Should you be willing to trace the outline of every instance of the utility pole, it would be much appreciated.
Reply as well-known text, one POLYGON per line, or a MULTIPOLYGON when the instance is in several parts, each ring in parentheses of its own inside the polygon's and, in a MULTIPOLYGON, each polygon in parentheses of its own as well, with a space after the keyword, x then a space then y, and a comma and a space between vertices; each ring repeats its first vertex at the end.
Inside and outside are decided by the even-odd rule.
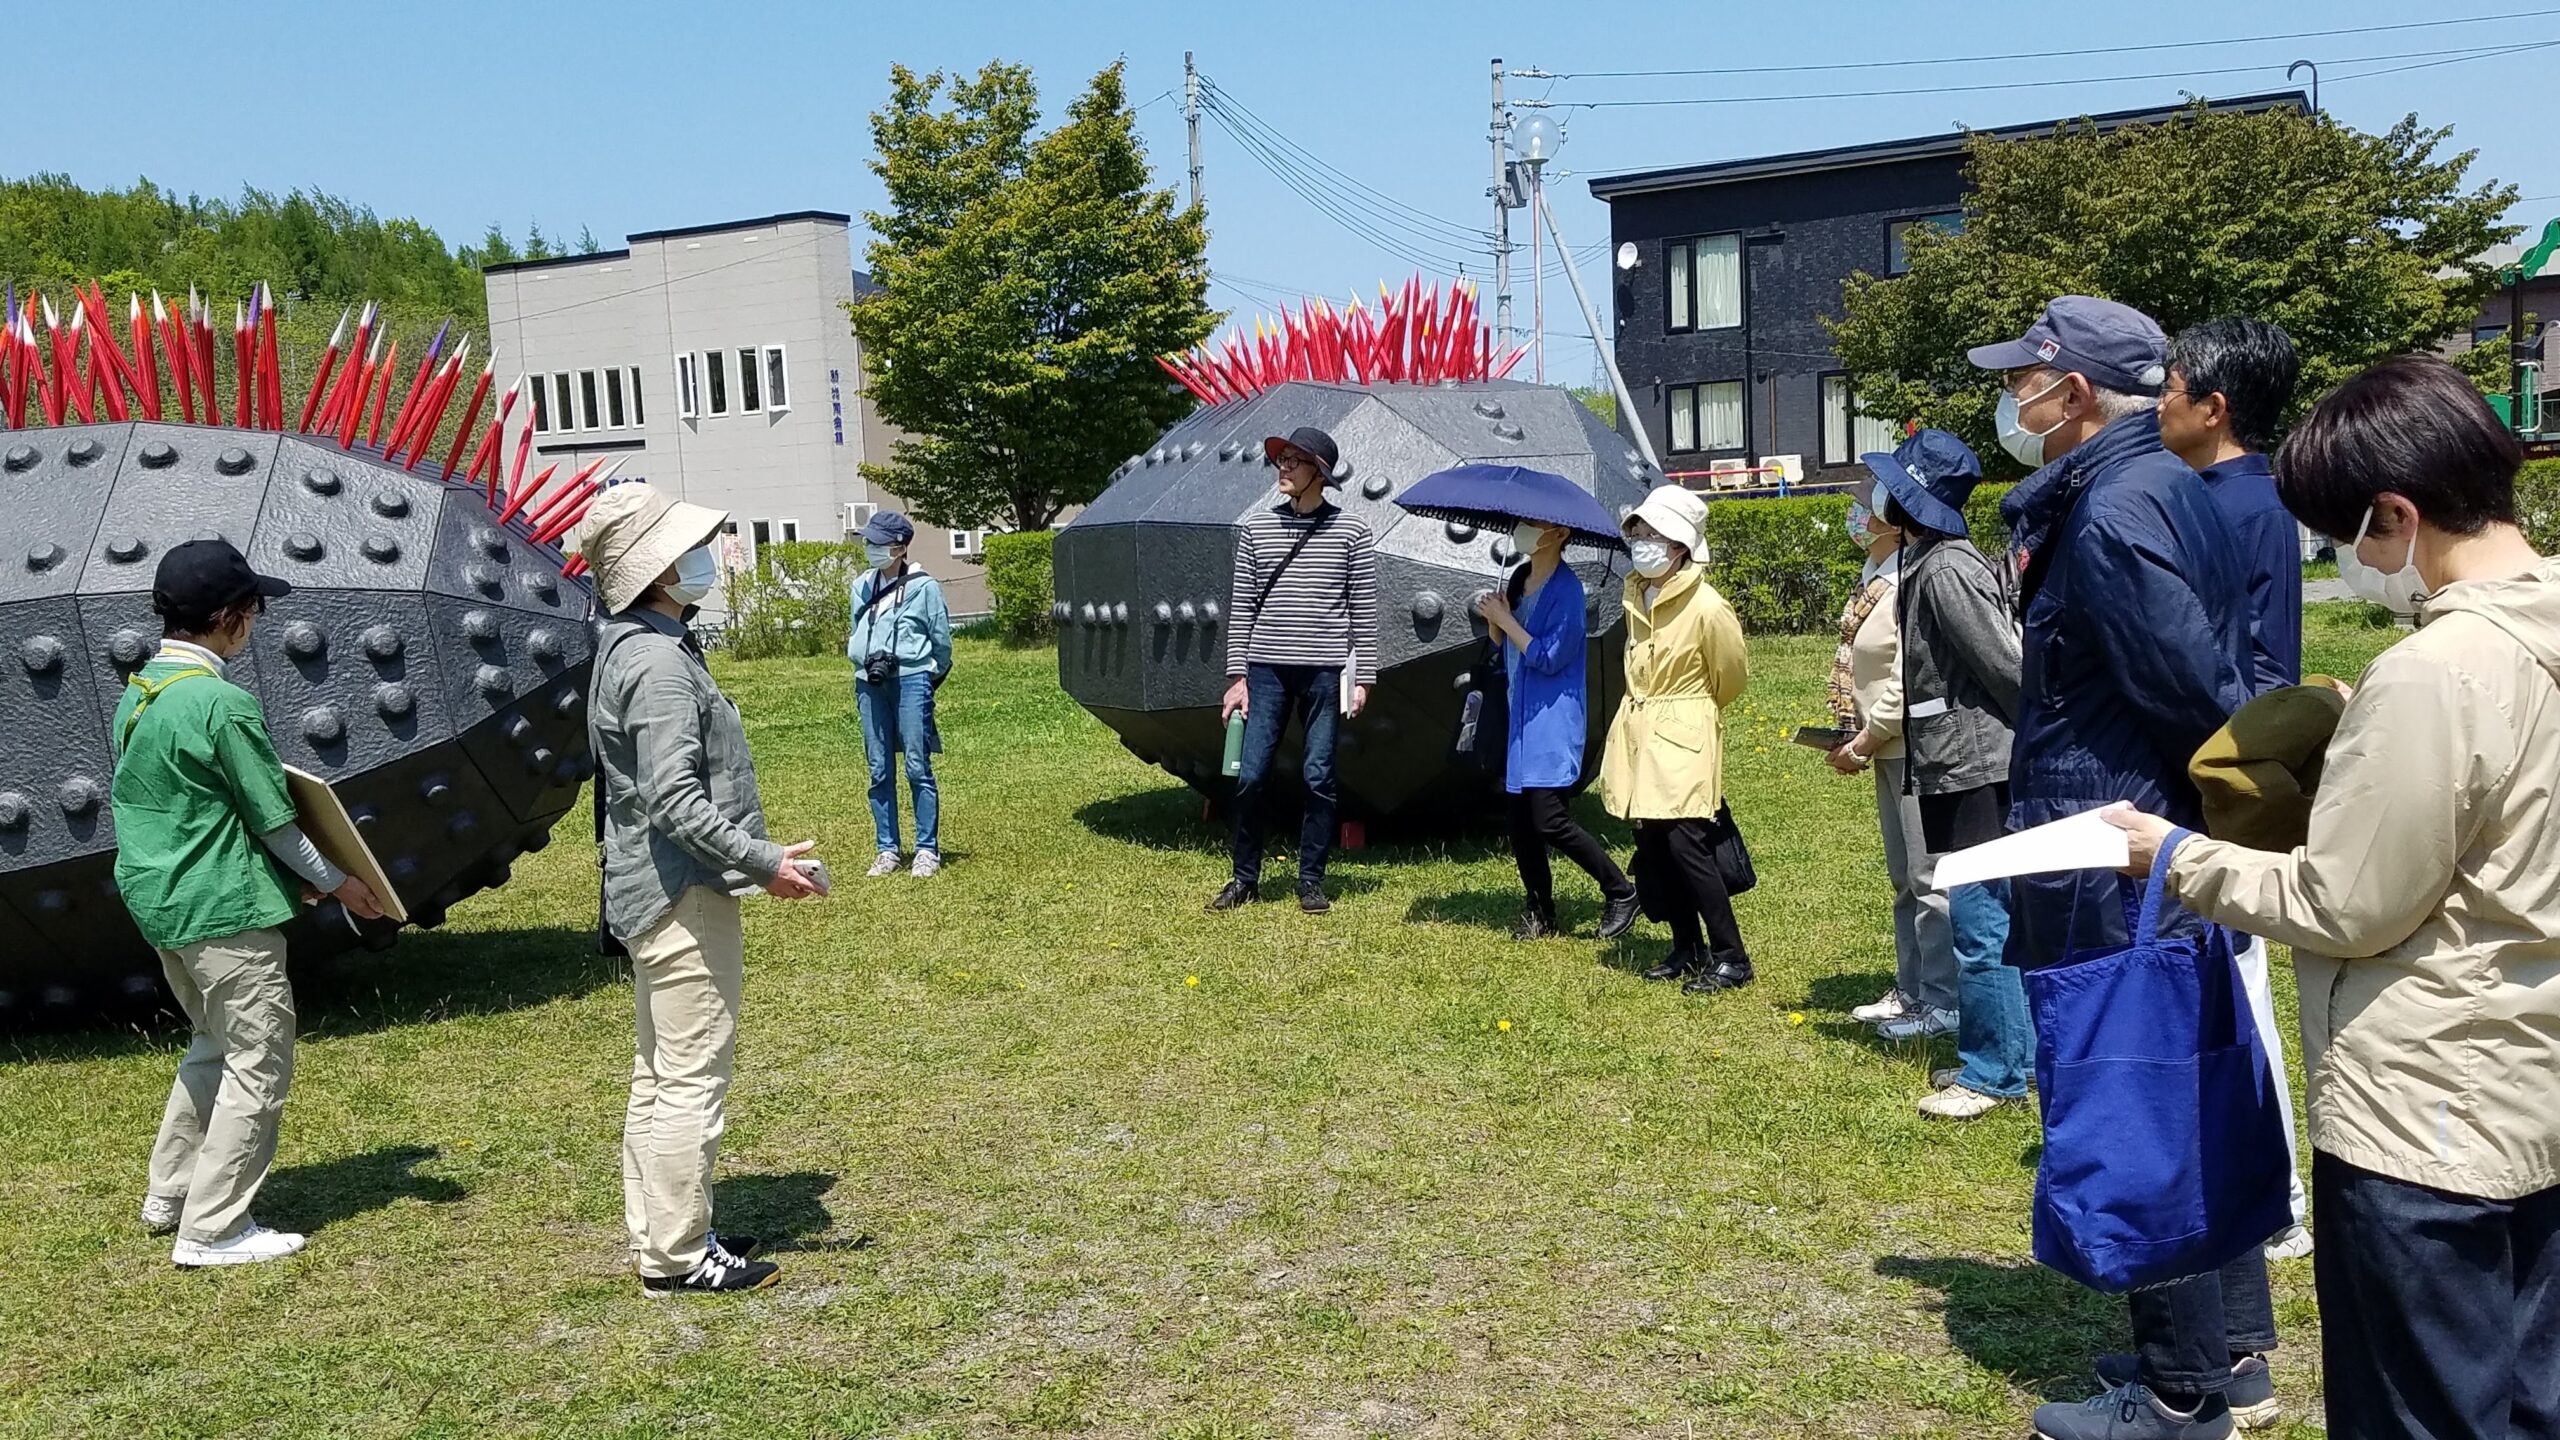
POLYGON ((1199 78, 1192 52, 1185 51, 1184 110, 1188 136, 1190 201, 1194 209, 1201 207, 1203 198, 1199 100, 1200 96, 1199 78))
POLYGON ((1509 128, 1509 112, 1504 99, 1504 62, 1498 56, 1491 61, 1491 127, 1489 133, 1492 169, 1490 194, 1494 210, 1493 251, 1496 299, 1495 316, 1500 353, 1508 353, 1513 344, 1510 268, 1511 245, 1508 222, 1511 197, 1505 154, 1509 128))

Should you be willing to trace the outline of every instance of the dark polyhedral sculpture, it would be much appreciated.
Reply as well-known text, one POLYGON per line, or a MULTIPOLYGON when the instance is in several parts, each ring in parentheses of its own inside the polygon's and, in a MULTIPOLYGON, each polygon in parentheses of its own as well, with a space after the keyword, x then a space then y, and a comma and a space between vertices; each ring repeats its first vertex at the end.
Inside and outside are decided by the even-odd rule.
MULTIPOLYGON (((161 634, 149 593, 161 554, 192 537, 222 536, 296 592, 272 603, 228 674, 259 698, 281 759, 332 782, 419 925, 436 926, 462 897, 506 882, 515 856, 542 847, 592 769, 584 719, 590 591, 525 510, 502 517, 506 492, 480 484, 376 450, 341 447, 334 434, 254 426, 284 408, 270 392, 247 428, 139 420, 20 429, 0 437, 0 1027, 149 1001, 159 991, 159 964, 116 898, 109 725, 129 675, 152 655, 161 634)), ((288 936, 296 959, 390 939, 389 926, 358 927, 331 901, 299 919, 288 936)), ((420 427, 454 381, 451 367, 414 387, 420 427)))
MULTIPOLYGON (((1468 814, 1501 792, 1501 782, 1454 758, 1466 676, 1485 656, 1485 625, 1470 608, 1515 559, 1508 535, 1400 511, 1392 501, 1404 486, 1440 469, 1471 462, 1518 465, 1563 474, 1588 488, 1613 513, 1624 513, 1661 480, 1636 451, 1566 390, 1495 378, 1421 384, 1282 381, 1201 408, 1120 469, 1100 498, 1055 538, 1053 561, 1061 684, 1135 754, 1214 798, 1223 796, 1221 698, 1227 686, 1225 625, 1237 528, 1253 511, 1278 503, 1274 473, 1263 458, 1262 438, 1312 424, 1336 438, 1346 474, 1334 500, 1365 519, 1378 538, 1380 681, 1365 713, 1341 730, 1336 769, 1346 816, 1379 818, 1420 813, 1468 814)), ((1620 576, 1601 553, 1574 546, 1566 557, 1588 592, 1590 723, 1584 779, 1596 774, 1604 731, 1623 690, 1620 576)), ((1299 763, 1294 736, 1277 762, 1291 775, 1299 763)))

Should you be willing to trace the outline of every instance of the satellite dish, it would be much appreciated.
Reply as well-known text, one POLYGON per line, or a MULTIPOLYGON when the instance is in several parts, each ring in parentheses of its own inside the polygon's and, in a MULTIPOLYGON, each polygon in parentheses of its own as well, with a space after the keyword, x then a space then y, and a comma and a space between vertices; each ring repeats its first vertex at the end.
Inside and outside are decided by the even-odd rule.
POLYGON ((1639 266, 1639 251, 1637 246, 1631 241, 1621 243, 1615 253, 1615 264, 1620 271, 1631 271, 1639 266))

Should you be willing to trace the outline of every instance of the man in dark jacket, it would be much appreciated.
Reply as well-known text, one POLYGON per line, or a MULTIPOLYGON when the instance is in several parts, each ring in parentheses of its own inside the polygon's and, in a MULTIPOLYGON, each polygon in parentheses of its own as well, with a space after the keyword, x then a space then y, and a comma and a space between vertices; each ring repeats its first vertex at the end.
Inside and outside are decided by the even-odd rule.
POLYGON ((2162 444, 2197 471, 2233 529, 2247 577, 2255 674, 2252 693, 2300 683, 2302 606, 2300 527, 2278 498, 2270 459, 2285 406, 2290 402, 2298 376, 2297 354, 2285 330, 2269 322, 2246 317, 2224 317, 2186 328, 2169 347, 2168 380, 2159 408, 2162 444))
MULTIPOLYGON (((2185 773, 2188 758, 2252 692, 2253 662, 2245 575, 2230 527, 2197 474, 2162 447, 2157 409, 2167 373, 2166 337, 2146 315, 2111 301, 2069 295, 2053 301, 2020 339, 1971 350, 1974 365, 2004 374, 1998 426, 2003 447, 2034 470, 2001 504, 2024 555, 2021 702, 2011 768, 2012 827, 2027 828, 2121 800, 2201 829, 2201 800, 2185 773)), ((2223 1272, 2130 1296, 2137 1357, 2099 1364, 2111 1394, 2090 1405, 2046 1405, 2035 1418, 2044 1440, 2219 1440, 2232 1432, 2235 1404, 2255 1418, 2274 1402, 2261 1353, 2275 1345, 2263 1258, 2255 1249, 2223 1272)), ((2010 962, 2031 969, 2061 962, 2067 950, 2126 944, 2129 883, 2106 871, 2022 877, 2014 886, 2010 962)), ((2202 922, 2180 912, 2163 929, 2192 929, 2202 922)))

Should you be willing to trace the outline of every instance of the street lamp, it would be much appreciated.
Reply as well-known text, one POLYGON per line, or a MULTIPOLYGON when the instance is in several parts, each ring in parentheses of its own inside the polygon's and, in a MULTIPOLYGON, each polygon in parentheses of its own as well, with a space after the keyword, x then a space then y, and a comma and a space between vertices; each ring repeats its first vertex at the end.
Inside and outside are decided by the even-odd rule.
POLYGON ((1545 384, 1544 356, 1546 336, 1543 315, 1543 169, 1559 149, 1564 139, 1562 127, 1543 111, 1538 111, 1516 126, 1512 144, 1521 157, 1529 178, 1532 239, 1533 283, 1533 338, 1536 382, 1545 384))

